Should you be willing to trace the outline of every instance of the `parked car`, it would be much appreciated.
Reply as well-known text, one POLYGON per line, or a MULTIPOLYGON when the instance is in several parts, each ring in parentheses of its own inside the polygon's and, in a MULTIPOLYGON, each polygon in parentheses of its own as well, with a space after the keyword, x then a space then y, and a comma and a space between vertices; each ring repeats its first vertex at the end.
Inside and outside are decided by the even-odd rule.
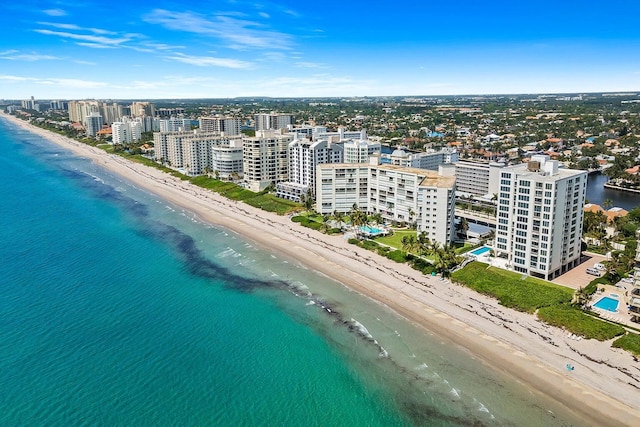
POLYGON ((599 277, 600 277, 601 273, 601 271, 597 269, 593 268, 587 268, 586 271, 586 273, 599 277))
POLYGON ((603 271, 607 269, 606 268, 603 264, 599 263, 595 263, 593 267, 594 269, 603 271))

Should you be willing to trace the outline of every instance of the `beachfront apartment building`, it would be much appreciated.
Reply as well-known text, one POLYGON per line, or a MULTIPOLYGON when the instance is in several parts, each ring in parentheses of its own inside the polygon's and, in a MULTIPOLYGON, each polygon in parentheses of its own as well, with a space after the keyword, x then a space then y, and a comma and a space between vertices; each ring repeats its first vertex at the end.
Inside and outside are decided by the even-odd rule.
POLYGON ((214 117, 199 117, 199 127, 202 132, 207 133, 216 132, 231 137, 241 135, 241 120, 237 118, 231 117, 216 116, 214 117))
POLYGON ((348 140, 340 140, 343 146, 344 156, 344 163, 368 163, 371 156, 376 153, 381 153, 381 143, 374 141, 359 139, 352 139, 348 140))
POLYGON ((269 130, 276 130, 285 129, 295 123, 295 117, 291 114, 273 113, 265 114, 267 113, 254 114, 254 128, 256 131, 269 130))
POLYGON ((343 160, 343 144, 330 143, 327 139, 313 142, 308 139, 295 139, 289 144, 288 149, 289 174, 288 180, 277 184, 276 188, 278 197, 290 200, 300 201, 302 195, 306 195, 309 191, 315 192, 315 183, 316 169, 318 164, 331 163, 341 163, 343 160))
POLYGON ((271 130, 266 131, 257 131, 255 137, 243 138, 243 167, 244 181, 246 186, 253 191, 260 192, 272 184, 277 185, 278 183, 288 181, 289 176, 288 153, 288 146, 293 140, 294 135, 290 134, 284 134, 271 130))
POLYGON ((454 236, 455 180, 452 169, 443 167, 437 172, 428 170, 380 164, 380 156, 373 155, 368 164, 318 164, 316 187, 316 210, 322 214, 330 214, 336 211, 345 213, 350 211, 354 204, 369 214, 380 213, 385 220, 391 222, 415 222, 419 233, 425 233, 429 238, 442 244, 451 244, 454 236))
POLYGON ((212 167, 210 149, 211 146, 219 144, 226 139, 218 133, 207 133, 196 131, 191 131, 187 132, 154 132, 155 159, 172 167, 179 170, 188 175, 199 175, 204 173, 205 167, 212 167))
POLYGON ((112 144, 125 144, 140 140, 141 138, 142 130, 141 123, 137 121, 126 120, 126 121, 112 123, 112 144))
POLYGON ((498 195, 497 224, 495 245, 496 255, 507 259, 507 267, 518 272, 550 280, 579 265, 581 255, 581 238, 583 223, 583 212, 587 183, 587 172, 579 170, 561 169, 558 162, 545 155, 533 155, 528 163, 501 168, 498 195))
POLYGON ((243 177, 243 138, 224 140, 220 144, 211 146, 211 171, 216 178, 226 180, 235 180, 243 177))
POLYGON ((459 160, 455 165, 457 185, 457 192, 463 194, 477 196, 492 196, 498 194, 500 175, 500 170, 507 165, 504 163, 468 160, 459 160))
POLYGON ((73 100, 68 102, 68 107, 69 121, 73 123, 85 123, 85 118, 91 113, 99 113, 101 108, 101 103, 98 101, 77 101, 73 100))
POLYGON ((148 102, 133 102, 130 106, 130 113, 131 117, 144 117, 146 116, 151 117, 155 117, 155 104, 148 102))
POLYGON ((101 114, 97 112, 91 112, 85 119, 84 124, 87 137, 88 136, 95 137, 102 128, 103 122, 103 118, 101 114))
POLYGON ((191 131, 191 120, 184 118, 168 118, 166 119, 160 119, 158 125, 159 123, 159 132, 176 132, 191 131))
POLYGON ((440 165, 454 163, 458 161, 458 153, 456 149, 452 148, 444 148, 440 150, 429 150, 417 153, 411 153, 399 148, 395 150, 390 154, 381 154, 381 160, 382 164, 390 164, 398 166, 431 170, 438 170, 440 165))

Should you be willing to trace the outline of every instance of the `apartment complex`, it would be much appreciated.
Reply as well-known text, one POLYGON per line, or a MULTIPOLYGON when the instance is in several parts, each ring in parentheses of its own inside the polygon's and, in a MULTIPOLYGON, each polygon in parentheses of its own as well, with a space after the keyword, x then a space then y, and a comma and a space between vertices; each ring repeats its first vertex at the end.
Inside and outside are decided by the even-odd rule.
POLYGON ((256 131, 269 130, 276 130, 285 129, 289 126, 294 124, 295 120, 294 115, 288 114, 271 113, 269 114, 258 114, 254 115, 254 127, 256 131))
POLYGON ((458 161, 458 153, 456 149, 450 148, 444 148, 438 151, 432 150, 416 153, 411 153, 401 149, 396 149, 390 154, 381 154, 381 160, 382 164, 390 164, 398 166, 422 169, 434 170, 438 170, 439 165, 455 163, 458 161))
POLYGON ((256 192, 261 191, 271 184, 276 184, 282 182, 288 181, 288 146, 293 140, 293 135, 289 134, 282 134, 271 131, 257 131, 255 137, 243 138, 243 167, 244 179, 249 189, 256 192))
MULTIPOLYGON (((196 131, 192 132, 160 132, 154 133, 155 159, 167 164, 172 167, 178 169, 182 169, 185 174, 192 176, 204 174, 206 169, 212 172, 219 169, 219 165, 214 163, 213 149, 217 146, 229 145, 229 139, 217 133, 208 133, 196 131)), ((225 163, 224 169, 228 170, 228 165, 225 163)), ((214 158, 218 159, 221 157, 217 156, 214 158)), ((227 161, 226 157, 223 161, 227 161)))
POLYGON ((140 140, 142 131, 141 123, 137 121, 132 121, 128 121, 118 122, 114 122, 111 127, 112 127, 112 144, 124 144, 129 143, 140 140))
POLYGON ((369 164, 318 164, 316 187, 316 208, 320 214, 329 214, 335 211, 348 212, 354 204, 367 213, 380 213, 385 220, 393 222, 416 222, 418 232, 426 234, 430 239, 443 244, 451 243, 454 236, 455 178, 452 170, 443 168, 438 172, 398 166, 380 164, 380 156, 372 156, 369 164))
POLYGON ((159 132, 182 132, 191 130, 191 120, 184 118, 169 118, 165 119, 159 119, 159 132))
POLYGON ((370 158, 373 154, 381 152, 381 143, 368 140, 356 139, 353 139, 342 142, 344 154, 344 163, 368 163, 370 158))
POLYGON ((500 172, 495 250, 497 255, 508 259, 508 267, 518 272, 550 280, 578 265, 580 261, 581 249, 581 236, 583 224, 583 208, 585 199, 587 182, 587 171, 560 169, 558 161, 551 160, 545 155, 534 155, 528 163, 502 168, 500 172))
POLYGON ((95 137, 102 128, 103 122, 103 118, 101 114, 97 112, 92 112, 84 118, 84 122, 85 130, 87 136, 95 137))
POLYGON ((241 120, 237 118, 231 117, 216 116, 214 117, 199 117, 199 126, 201 131, 205 133, 212 133, 212 132, 224 134, 226 136, 236 136, 241 135, 241 120))
POLYGON ((296 201, 300 201, 300 197, 307 194, 309 190, 315 193, 315 183, 316 169, 318 164, 331 163, 341 163, 343 160, 343 144, 333 144, 325 140, 317 141, 313 142, 307 139, 296 139, 289 144, 288 149, 289 174, 288 181, 277 183, 277 196, 283 198, 296 201))
POLYGON ((500 174, 500 170, 507 165, 503 163, 465 160, 462 160, 455 163, 456 176, 457 182, 457 191, 460 193, 477 196, 493 195, 498 193, 500 174))

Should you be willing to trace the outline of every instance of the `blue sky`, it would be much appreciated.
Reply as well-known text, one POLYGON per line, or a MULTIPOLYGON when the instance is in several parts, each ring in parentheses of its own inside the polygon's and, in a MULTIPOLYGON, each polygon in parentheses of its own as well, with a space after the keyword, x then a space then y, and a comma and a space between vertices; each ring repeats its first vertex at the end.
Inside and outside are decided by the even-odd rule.
POLYGON ((634 0, 584 1, 563 0, 511 1, 344 1, 165 1, 98 2, 83 0, 38 1, 26 0, 0 4, 0 98, 140 98, 201 98, 251 96, 291 97, 480 94, 618 91, 640 91, 640 2, 634 0))

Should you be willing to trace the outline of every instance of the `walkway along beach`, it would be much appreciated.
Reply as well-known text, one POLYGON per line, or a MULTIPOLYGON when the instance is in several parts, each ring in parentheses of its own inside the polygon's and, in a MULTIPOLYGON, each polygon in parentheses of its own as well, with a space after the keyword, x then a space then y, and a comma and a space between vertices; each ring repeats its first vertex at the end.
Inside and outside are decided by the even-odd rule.
POLYGON ((341 236, 329 236, 300 226, 282 217, 230 200, 159 171, 31 125, 21 120, 4 114, 0 116, 23 128, 40 135, 86 158, 175 204, 195 213, 205 221, 230 229, 275 252, 281 253, 342 283, 346 286, 387 306, 409 320, 462 346, 481 360, 502 370, 530 386, 534 392, 546 394, 584 417, 586 425, 636 425, 640 419, 640 366, 629 353, 610 347, 610 343, 591 340, 574 341, 564 331, 541 323, 533 316, 502 307, 494 300, 478 294, 466 288, 425 276, 406 265, 402 265, 347 243, 341 236))

